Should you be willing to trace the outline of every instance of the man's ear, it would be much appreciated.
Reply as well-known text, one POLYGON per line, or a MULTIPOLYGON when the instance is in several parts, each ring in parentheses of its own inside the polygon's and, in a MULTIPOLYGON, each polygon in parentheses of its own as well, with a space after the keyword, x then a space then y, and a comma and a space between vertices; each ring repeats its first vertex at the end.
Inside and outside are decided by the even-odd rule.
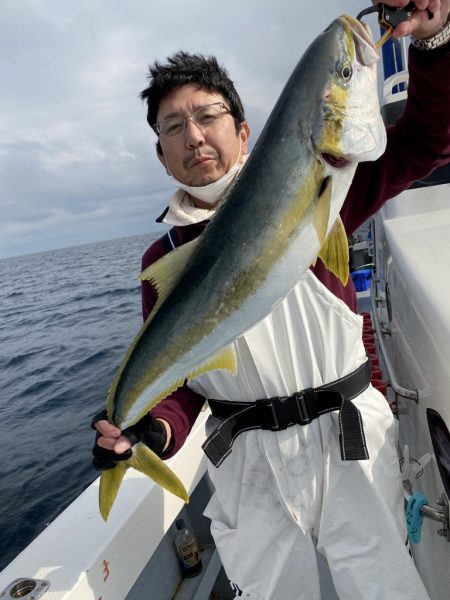
POLYGON ((248 154, 248 142, 250 135, 251 131, 249 125, 245 120, 241 124, 241 129, 239 133, 239 134, 241 141, 241 154, 243 155, 248 154))

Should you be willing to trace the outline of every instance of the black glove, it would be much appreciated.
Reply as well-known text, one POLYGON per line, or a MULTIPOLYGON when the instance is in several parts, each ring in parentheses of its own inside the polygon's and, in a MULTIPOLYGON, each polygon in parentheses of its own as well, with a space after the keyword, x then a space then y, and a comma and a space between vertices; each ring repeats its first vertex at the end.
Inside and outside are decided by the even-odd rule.
MULTIPOLYGON (((125 429, 121 433, 130 440, 132 445, 142 441, 145 444, 154 452, 159 456, 161 456, 167 440, 167 434, 164 425, 148 413, 135 424, 125 429)), ((98 470, 106 470, 114 468, 118 462, 129 459, 132 455, 131 448, 120 454, 110 450, 98 446, 97 441, 101 435, 97 430, 95 444, 92 451, 93 455, 93 465, 98 470)), ((107 420, 106 409, 94 416, 91 422, 91 427, 95 429, 94 425, 98 420, 107 420)))

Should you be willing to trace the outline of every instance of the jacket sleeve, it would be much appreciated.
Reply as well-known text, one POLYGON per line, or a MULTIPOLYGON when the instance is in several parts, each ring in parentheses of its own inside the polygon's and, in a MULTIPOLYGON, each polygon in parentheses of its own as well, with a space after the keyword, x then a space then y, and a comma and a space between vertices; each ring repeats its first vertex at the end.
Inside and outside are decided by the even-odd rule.
MULTIPOLYGON (((153 417, 165 420, 170 426, 172 435, 169 451, 164 454, 164 459, 172 457, 184 443, 205 402, 205 398, 194 392, 185 384, 167 397, 154 408, 150 412, 153 417)), ((157 293, 153 285, 144 280, 141 284, 142 307, 144 322, 151 312, 157 300, 157 293)), ((167 253, 164 246, 159 239, 145 253, 142 260, 142 270, 143 270, 167 253)))
POLYGON ((385 153, 376 161, 361 163, 358 167, 341 213, 347 233, 350 234, 379 209, 388 200, 410 187, 413 182, 427 176, 436 168, 450 161, 450 76, 450 43, 443 47, 430 51, 422 51, 410 46, 408 67, 409 73, 408 97, 404 112, 395 124, 387 128, 387 145, 385 153))

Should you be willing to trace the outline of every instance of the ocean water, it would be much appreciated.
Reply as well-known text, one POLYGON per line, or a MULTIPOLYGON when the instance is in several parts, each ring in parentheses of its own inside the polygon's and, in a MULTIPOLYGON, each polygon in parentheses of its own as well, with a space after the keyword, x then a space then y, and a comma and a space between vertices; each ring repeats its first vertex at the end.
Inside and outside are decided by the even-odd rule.
POLYGON ((0 462, 0 571, 27 545, 77 496, 98 476, 91 464, 91 451, 94 435, 89 426, 91 417, 105 405, 106 394, 116 368, 133 337, 142 323, 138 275, 141 255, 158 234, 150 234, 0 260, 0 432, 2 455, 0 462))

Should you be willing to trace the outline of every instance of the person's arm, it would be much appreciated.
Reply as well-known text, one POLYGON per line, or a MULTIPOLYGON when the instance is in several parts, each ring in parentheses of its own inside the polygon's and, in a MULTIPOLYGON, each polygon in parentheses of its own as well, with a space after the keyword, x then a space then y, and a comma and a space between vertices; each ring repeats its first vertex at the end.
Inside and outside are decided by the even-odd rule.
MULTIPOLYGON (((450 41, 444 46, 431 51, 421 50, 411 46, 409 52, 409 78, 408 97, 404 113, 395 124, 387 128, 387 145, 385 153, 375 162, 361 163, 358 167, 341 213, 347 234, 350 234, 379 209, 389 199, 408 189, 413 182, 425 177, 438 167, 450 161, 450 79, 447 75, 450 71, 450 41)), ((426 37, 429 32, 435 32, 428 23, 424 26, 403 23, 396 28, 416 36, 426 37)), ((448 18, 450 7, 450 0, 442 0, 439 4, 441 12, 436 14, 436 20, 440 16, 440 24, 448 18)), ((398 7, 400 2, 393 0, 388 3, 398 7)), ((436 10, 436 2, 432 6, 436 10)))

